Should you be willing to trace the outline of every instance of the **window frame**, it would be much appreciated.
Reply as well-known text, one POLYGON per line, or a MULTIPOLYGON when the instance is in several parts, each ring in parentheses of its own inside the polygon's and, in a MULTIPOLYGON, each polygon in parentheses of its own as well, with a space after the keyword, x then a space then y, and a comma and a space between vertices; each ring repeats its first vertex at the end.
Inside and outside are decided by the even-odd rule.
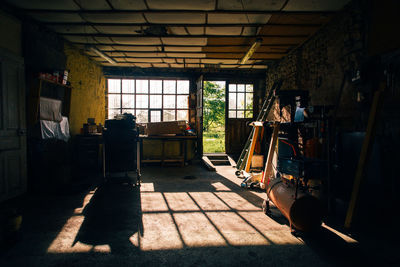
POLYGON ((227 87, 227 103, 228 101, 227 110, 227 118, 230 119, 250 119, 254 118, 254 83, 248 82, 230 82, 227 87), (238 108, 238 93, 243 93, 244 97, 244 108, 242 109, 238 108), (251 109, 247 109, 246 107, 247 97, 248 93, 252 95, 252 104, 251 109), (235 93, 235 108, 230 108, 231 103, 230 99, 230 95, 231 93, 235 93), (242 85, 244 86, 244 90, 243 92, 239 92, 238 89, 238 85, 242 85), (246 87, 249 85, 253 86, 251 91, 247 91, 246 87), (235 85, 235 91, 230 91, 230 87, 231 85, 235 85), (238 111, 242 111, 243 113, 243 117, 238 117, 238 111), (231 110, 235 112, 235 117, 231 117, 230 114, 231 110), (251 112, 251 116, 246 116, 247 112, 251 112))
MULTIPOLYGON (((137 116, 137 112, 141 110, 147 110, 147 122, 137 122, 140 123, 147 123, 151 121, 151 111, 157 111, 161 110, 161 121, 170 121, 168 120, 164 120, 164 111, 169 110, 174 111, 174 120, 178 120, 178 111, 186 111, 186 116, 185 120, 188 121, 190 120, 190 84, 191 84, 189 79, 165 78, 118 78, 110 77, 106 79, 106 89, 107 87, 106 96, 106 116, 109 120, 109 110, 115 110, 121 114, 127 110, 134 111, 134 115, 137 116), (123 93, 123 80, 134 80, 134 93, 123 93), (108 100, 109 95, 119 95, 120 99, 119 108, 110 108, 108 100), (133 107, 123 107, 123 95, 134 95, 133 103, 134 102, 133 107), (119 80, 120 87, 118 92, 109 92, 109 80, 119 80), (147 108, 142 108, 137 106, 137 95, 142 95, 147 96, 147 108), (138 80, 143 81, 143 80, 147 81, 147 93, 137 93, 137 88, 138 80), (165 81, 174 81, 175 86, 174 93, 164 93, 165 81), (164 108, 164 96, 174 96, 174 108, 164 108), (151 86, 150 88, 151 81, 161 81, 161 92, 151 92, 151 86), (183 81, 188 82, 187 93, 178 93, 178 81, 183 81), (157 96, 157 95, 161 96, 161 107, 151 107, 151 96, 157 96), (187 99, 187 108, 178 108, 178 96, 185 96, 187 99)), ((117 112, 112 114, 118 114, 117 112)))

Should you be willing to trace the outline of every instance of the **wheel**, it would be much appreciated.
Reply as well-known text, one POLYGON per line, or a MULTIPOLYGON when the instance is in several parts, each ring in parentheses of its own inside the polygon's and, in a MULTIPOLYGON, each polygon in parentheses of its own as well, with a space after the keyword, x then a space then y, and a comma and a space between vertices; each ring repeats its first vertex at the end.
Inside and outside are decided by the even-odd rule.
POLYGON ((272 212, 270 212, 270 207, 269 200, 265 199, 263 202, 262 207, 264 214, 268 215, 272 212))
POLYGON ((238 169, 235 173, 236 176, 240 176, 242 173, 243 172, 239 170, 238 169))

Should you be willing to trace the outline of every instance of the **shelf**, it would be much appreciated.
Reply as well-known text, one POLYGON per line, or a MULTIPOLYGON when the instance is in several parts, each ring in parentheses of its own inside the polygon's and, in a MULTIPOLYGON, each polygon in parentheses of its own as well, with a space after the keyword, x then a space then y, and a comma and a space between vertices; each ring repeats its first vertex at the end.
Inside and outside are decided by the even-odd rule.
POLYGON ((39 77, 38 79, 41 81, 50 83, 61 86, 67 88, 72 89, 72 87, 68 85, 66 85, 50 80, 49 80, 39 77))

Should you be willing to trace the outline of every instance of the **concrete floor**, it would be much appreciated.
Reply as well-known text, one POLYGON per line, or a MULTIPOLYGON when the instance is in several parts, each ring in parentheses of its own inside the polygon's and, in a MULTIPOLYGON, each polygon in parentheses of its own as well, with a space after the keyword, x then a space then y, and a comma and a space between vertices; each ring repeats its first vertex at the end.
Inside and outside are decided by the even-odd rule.
POLYGON ((308 237, 298 238, 291 235, 286 221, 275 208, 272 218, 263 214, 261 206, 265 193, 240 188, 240 180, 234 174, 234 169, 229 166, 219 166, 216 172, 209 172, 200 166, 192 165, 183 168, 147 166, 143 168, 142 185, 139 189, 125 184, 108 184, 93 188, 83 193, 57 193, 31 197, 25 208, 21 233, 17 243, 0 254, 0 266, 90 266, 157 265, 174 266, 242 266, 246 265, 259 266, 324 266, 350 264, 360 252, 353 240, 322 227, 318 234, 308 237))

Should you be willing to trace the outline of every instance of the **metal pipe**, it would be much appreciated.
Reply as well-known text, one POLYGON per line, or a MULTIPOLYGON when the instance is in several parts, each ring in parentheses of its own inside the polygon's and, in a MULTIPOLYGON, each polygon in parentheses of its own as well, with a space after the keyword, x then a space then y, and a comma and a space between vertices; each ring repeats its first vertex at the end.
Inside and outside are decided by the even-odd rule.
POLYGON ((302 190, 297 190, 297 198, 296 195, 296 185, 284 182, 280 177, 272 180, 267 187, 267 193, 268 197, 288 220, 291 226, 298 230, 305 232, 309 232, 317 228, 321 225, 322 215, 322 209, 319 200, 313 196, 302 190))

